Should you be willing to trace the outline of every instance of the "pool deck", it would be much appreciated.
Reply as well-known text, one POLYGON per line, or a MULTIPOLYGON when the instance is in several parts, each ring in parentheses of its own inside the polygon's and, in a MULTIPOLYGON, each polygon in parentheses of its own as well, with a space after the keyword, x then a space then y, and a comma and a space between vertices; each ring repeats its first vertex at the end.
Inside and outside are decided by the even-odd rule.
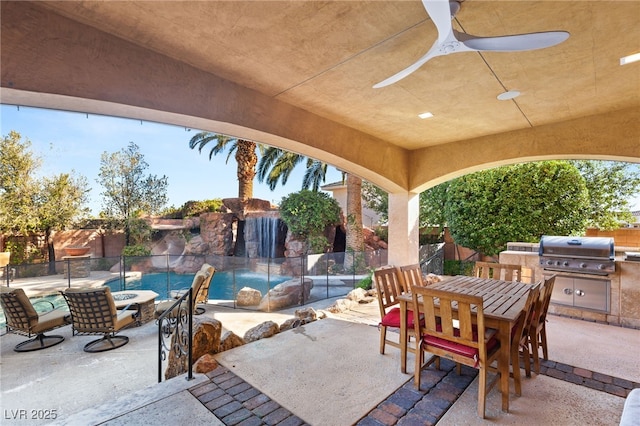
MULTIPOLYGON (((9 334, 0 338, 0 412, 3 416, 2 424, 136 425, 166 423, 187 424, 232 424, 397 425, 517 424, 617 425, 627 389, 640 386, 640 331, 550 315, 548 324, 550 360, 543 363, 541 374, 524 380, 522 397, 511 395, 512 405, 509 413, 500 412, 500 396, 496 388, 489 394, 487 406, 488 419, 480 420, 476 414, 477 383, 471 370, 459 377, 445 364, 441 373, 431 368, 423 373, 424 389, 414 390, 411 375, 399 373, 399 351, 390 347, 385 355, 378 354, 378 308, 376 304, 365 304, 307 325, 301 330, 293 330, 216 355, 220 367, 209 374, 197 374, 191 382, 182 376, 157 384, 157 328, 153 322, 125 330, 131 341, 122 348, 98 354, 82 352, 83 344, 96 337, 71 335, 70 326, 52 332, 66 337, 64 343, 45 350, 28 353, 15 353, 12 348, 25 337, 9 334), (22 415, 45 414, 55 411, 56 419, 23 419, 22 415)), ((208 304, 204 316, 220 320, 224 328, 241 336, 251 327, 268 320, 280 323, 293 316, 293 309, 275 313, 248 311, 208 304)), ((331 304, 333 299, 309 305, 319 311, 331 304)))

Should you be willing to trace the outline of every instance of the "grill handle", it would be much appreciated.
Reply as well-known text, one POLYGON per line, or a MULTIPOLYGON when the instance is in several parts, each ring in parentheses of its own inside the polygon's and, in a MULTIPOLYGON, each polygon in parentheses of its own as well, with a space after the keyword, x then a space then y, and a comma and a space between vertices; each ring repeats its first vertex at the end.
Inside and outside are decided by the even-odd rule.
POLYGON ((581 241, 577 239, 573 239, 573 240, 566 241, 568 245, 576 245, 574 246, 582 245, 582 243, 581 241))

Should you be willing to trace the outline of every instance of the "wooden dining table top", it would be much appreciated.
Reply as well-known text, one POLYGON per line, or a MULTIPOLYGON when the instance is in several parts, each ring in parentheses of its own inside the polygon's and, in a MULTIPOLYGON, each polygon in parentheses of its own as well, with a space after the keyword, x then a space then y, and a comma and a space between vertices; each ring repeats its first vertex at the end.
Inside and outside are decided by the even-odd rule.
MULTIPOLYGON (((515 320, 519 316, 523 309, 526 302, 526 296, 533 285, 525 283, 464 276, 455 276, 429 286, 430 288, 458 293, 478 296, 482 296, 483 300, 483 308, 485 317, 498 319, 515 320)), ((407 302, 411 302, 412 298, 411 294, 403 294, 397 299, 407 302)))

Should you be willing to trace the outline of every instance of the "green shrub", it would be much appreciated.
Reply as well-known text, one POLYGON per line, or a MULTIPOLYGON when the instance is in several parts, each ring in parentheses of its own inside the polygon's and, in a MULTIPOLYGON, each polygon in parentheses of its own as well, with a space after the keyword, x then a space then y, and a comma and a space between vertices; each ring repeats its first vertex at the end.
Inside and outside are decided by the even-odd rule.
POLYGON ((123 248, 122 255, 126 257, 137 257, 150 256, 152 251, 143 245, 132 245, 130 246, 126 246, 123 248))
POLYGON ((468 276, 472 274, 475 262, 470 261, 450 260, 444 260, 444 275, 468 275, 468 276))

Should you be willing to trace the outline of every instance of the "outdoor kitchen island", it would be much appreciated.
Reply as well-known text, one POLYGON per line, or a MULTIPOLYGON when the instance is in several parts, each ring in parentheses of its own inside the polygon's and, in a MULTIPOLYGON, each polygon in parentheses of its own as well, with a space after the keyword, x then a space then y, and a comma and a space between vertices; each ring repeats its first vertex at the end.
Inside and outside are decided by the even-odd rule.
MULTIPOLYGON (((523 271, 523 277, 531 276, 532 280, 538 280, 545 276, 553 273, 557 275, 554 291, 549 309, 550 313, 592 321, 640 329, 640 261, 626 259, 626 252, 640 252, 639 247, 615 247, 614 271, 598 274, 547 270, 540 265, 539 243, 525 243, 515 242, 508 244, 507 250, 500 253, 499 259, 500 263, 519 264, 529 272, 523 271), (589 294, 599 292, 600 296, 594 305, 590 303, 584 306, 577 302, 572 303, 570 294, 579 294, 583 292, 589 294), (570 287, 573 282, 575 288, 570 287)), ((578 296, 573 298, 578 301, 578 296)))

